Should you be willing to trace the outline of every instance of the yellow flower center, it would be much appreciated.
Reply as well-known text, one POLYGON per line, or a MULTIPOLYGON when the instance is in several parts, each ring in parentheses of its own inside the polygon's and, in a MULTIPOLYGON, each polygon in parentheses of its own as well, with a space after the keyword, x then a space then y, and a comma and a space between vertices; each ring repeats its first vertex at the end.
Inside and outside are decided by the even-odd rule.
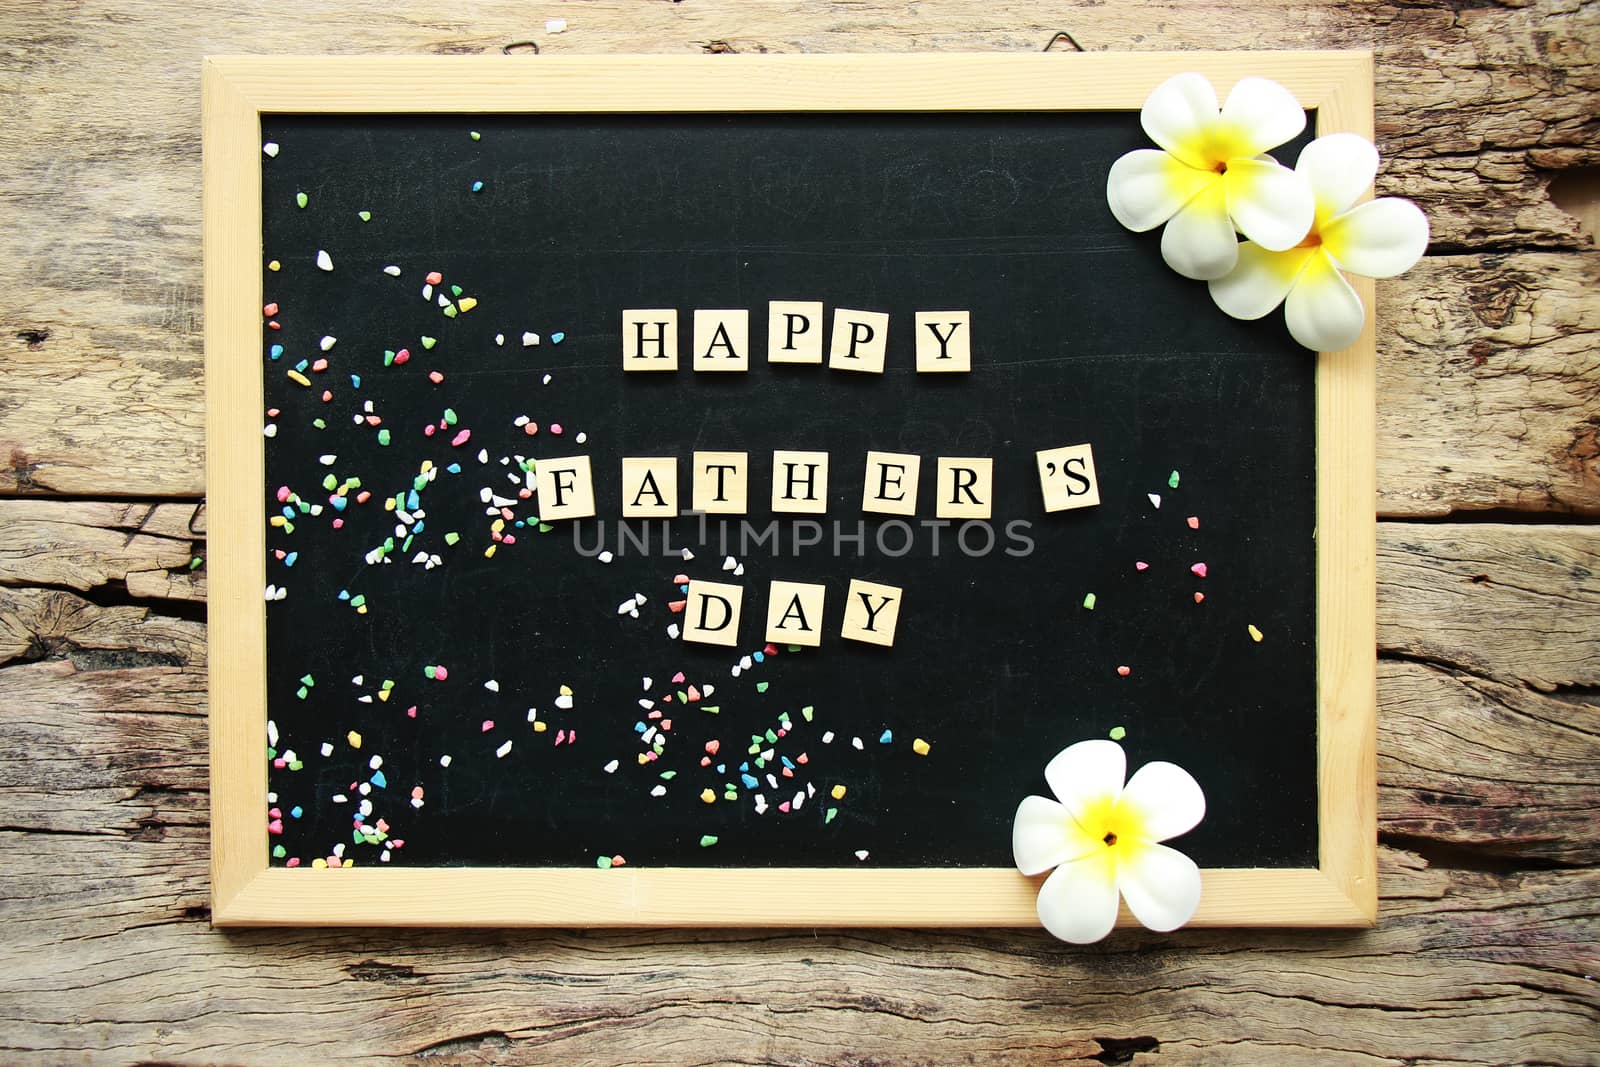
POLYGON ((1133 805, 1121 803, 1111 798, 1106 798, 1090 805, 1080 816, 1080 825, 1088 835, 1100 841, 1108 852, 1122 852, 1137 847, 1137 843, 1148 839, 1145 817, 1133 805))

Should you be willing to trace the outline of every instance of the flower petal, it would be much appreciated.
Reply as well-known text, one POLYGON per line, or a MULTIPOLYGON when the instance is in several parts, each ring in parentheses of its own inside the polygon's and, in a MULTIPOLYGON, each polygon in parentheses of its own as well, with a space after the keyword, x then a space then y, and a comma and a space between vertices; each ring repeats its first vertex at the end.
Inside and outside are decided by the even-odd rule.
POLYGON ((1350 207, 1365 193, 1376 175, 1379 159, 1377 150, 1366 138, 1350 133, 1336 133, 1315 139, 1303 149, 1294 169, 1307 180, 1314 194, 1316 220, 1319 226, 1350 207))
POLYGON ((1423 212, 1412 201, 1396 198, 1382 198, 1361 205, 1329 221, 1321 230, 1323 246, 1338 264, 1353 273, 1368 277, 1385 278, 1400 274, 1415 265, 1426 249, 1429 238, 1429 224, 1423 212))
POLYGON ((1278 146, 1297 136, 1306 126, 1306 113, 1292 93, 1280 84, 1260 77, 1248 77, 1239 81, 1230 92, 1221 110, 1221 118, 1226 125, 1233 127, 1240 144, 1240 155, 1252 156, 1278 146))
POLYGON ((1254 159, 1236 159, 1230 161, 1222 183, 1226 193, 1226 210, 1241 234, 1270 251, 1282 251, 1299 243, 1309 233, 1314 217, 1314 200, 1310 185, 1302 175, 1276 164, 1254 159))
POLYGON ((1133 836, 1151 842, 1163 841, 1187 832, 1200 822, 1206 811, 1205 798, 1200 786, 1189 772, 1170 762, 1152 761, 1139 769, 1127 782, 1117 806, 1117 823, 1133 836))
POLYGON ((1161 249, 1163 258, 1172 269, 1190 279, 1207 280, 1226 275, 1237 262, 1238 242, 1233 225, 1228 216, 1223 182, 1214 182, 1181 209, 1168 223, 1162 234, 1161 249))
POLYGON ((1337 351, 1351 345, 1360 335, 1365 319, 1365 312, 1358 295, 1338 271, 1326 252, 1319 250, 1311 259, 1285 301, 1285 315, 1290 334, 1303 346, 1321 352, 1337 351))
POLYGON ((1117 863, 1112 849, 1103 848, 1097 854, 1057 867, 1040 888, 1036 905, 1039 918, 1046 929, 1057 938, 1076 944, 1086 944, 1102 940, 1115 925, 1118 912, 1117 863))
POLYGON ((1063 750, 1050 760, 1045 769, 1045 777, 1056 797, 1076 819, 1082 822, 1086 815, 1102 807, 1109 809, 1121 792, 1126 772, 1126 756, 1121 746, 1112 740, 1093 739, 1076 743, 1063 750))
MULTIPOLYGON (((1127 848, 1119 844, 1117 851, 1121 852, 1117 870, 1119 889, 1131 912, 1147 928, 1161 932, 1176 929, 1192 918, 1201 897, 1202 881, 1198 867, 1190 858, 1175 849, 1150 842, 1130 842, 1127 848)), ((1079 864, 1073 864, 1057 870, 1066 870, 1079 864)))
POLYGON ((1196 72, 1176 74, 1154 90, 1147 99, 1141 111, 1141 125, 1153 141, 1182 161, 1196 168, 1208 170, 1211 164, 1201 151, 1209 129, 1217 123, 1219 111, 1215 92, 1208 79, 1196 72))
POLYGON ((1195 169, 1165 151, 1143 149, 1125 154, 1113 164, 1107 176, 1106 195, 1112 213, 1123 226, 1136 232, 1148 231, 1167 221, 1217 177, 1214 172, 1195 169))
POLYGON ((1209 283, 1210 293, 1218 308, 1236 319, 1251 320, 1262 318, 1282 303, 1314 250, 1309 248, 1295 247, 1283 252, 1270 252, 1251 242, 1243 242, 1239 247, 1237 264, 1228 274, 1209 283))
POLYGON ((1015 817, 1013 829, 1013 851, 1015 864, 1024 875, 1032 876, 1105 848, 1102 841, 1085 833, 1064 805, 1043 797, 1029 795, 1020 804, 1015 817))

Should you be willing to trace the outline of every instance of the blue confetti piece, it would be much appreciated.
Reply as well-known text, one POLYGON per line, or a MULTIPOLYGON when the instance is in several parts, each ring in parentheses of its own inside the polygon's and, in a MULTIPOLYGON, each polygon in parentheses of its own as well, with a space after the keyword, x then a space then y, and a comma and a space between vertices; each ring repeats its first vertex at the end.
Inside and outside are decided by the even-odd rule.
POLYGON ((370 781, 375 787, 384 788, 387 784, 386 778, 381 769, 373 772, 370 781))
POLYGON ((295 366, 296 371, 303 374, 309 366, 309 361, 302 359, 295 366))
POLYGON ((476 180, 472 183, 471 190, 474 193, 478 193, 482 191, 484 184, 481 180, 476 180))
POLYGON ((460 474, 462 469, 461 465, 458 463, 452 463, 447 466, 446 470, 452 474, 460 474))
POLYGON ((338 599, 342 601, 347 601, 351 598, 347 589, 341 589, 338 594, 338 599))
POLYGON ((303 814, 303 808, 299 804, 290 809, 290 816, 295 819, 301 818, 303 814))
POLYGON ((880 736, 879 742, 883 744, 891 743, 893 739, 892 730, 886 728, 880 736))
POLYGON ((268 352, 272 360, 277 360, 283 355, 285 350, 283 345, 279 344, 273 344, 268 352))
POLYGON ((359 389, 361 385, 361 379, 359 375, 355 374, 351 374, 350 377, 353 388, 359 389))
POLYGON ((553 344, 558 344, 562 342, 566 336, 563 331, 557 331, 550 334, 550 339, 553 344))
POLYGON ((293 567, 298 559, 298 551, 293 551, 286 554, 284 561, 285 567, 293 567))
POLYGON ((741 775, 741 780, 747 789, 754 789, 758 788, 759 784, 758 780, 750 774, 746 773, 741 775))
POLYGON ((338 495, 334 495, 330 500, 331 506, 337 511, 341 512, 345 510, 348 505, 348 501, 346 497, 338 495))
POLYGON ((647 728, 646 724, 642 721, 637 721, 634 727, 636 733, 642 734, 646 732, 647 728))
POLYGON ((755 663, 764 663, 765 655, 763 651, 757 651, 753 653, 752 658, 755 663))

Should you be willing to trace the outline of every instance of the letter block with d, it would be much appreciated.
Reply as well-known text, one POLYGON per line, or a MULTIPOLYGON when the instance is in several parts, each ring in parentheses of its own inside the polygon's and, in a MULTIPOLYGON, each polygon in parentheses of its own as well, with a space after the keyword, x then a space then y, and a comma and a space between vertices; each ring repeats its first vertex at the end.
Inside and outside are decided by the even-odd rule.
POLYGON ((722 646, 737 646, 743 588, 738 585, 695 580, 690 580, 685 607, 682 640, 722 646))

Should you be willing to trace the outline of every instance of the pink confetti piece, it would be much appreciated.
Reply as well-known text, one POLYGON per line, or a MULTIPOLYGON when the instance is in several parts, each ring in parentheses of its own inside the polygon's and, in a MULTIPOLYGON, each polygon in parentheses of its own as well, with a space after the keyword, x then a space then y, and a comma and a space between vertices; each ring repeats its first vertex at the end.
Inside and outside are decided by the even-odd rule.
POLYGON ((1205 562, 1199 562, 1191 566, 1191 572, 1198 577, 1203 578, 1207 577, 1208 568, 1205 562))
POLYGON ((471 437, 471 431, 468 429, 463 429, 453 436, 451 443, 453 447, 460 447, 469 441, 471 437))
POLYGON ((1135 566, 1137 571, 1143 572, 1148 569, 1150 565, 1144 561, 1136 561, 1135 566))
POLYGON ((1131 673, 1131 667, 1125 665, 1117 666, 1117 674, 1122 677, 1128 677, 1131 673))
POLYGON ((1188 527, 1193 530, 1197 530, 1201 524, 1198 516, 1189 516, 1186 520, 1188 527))

